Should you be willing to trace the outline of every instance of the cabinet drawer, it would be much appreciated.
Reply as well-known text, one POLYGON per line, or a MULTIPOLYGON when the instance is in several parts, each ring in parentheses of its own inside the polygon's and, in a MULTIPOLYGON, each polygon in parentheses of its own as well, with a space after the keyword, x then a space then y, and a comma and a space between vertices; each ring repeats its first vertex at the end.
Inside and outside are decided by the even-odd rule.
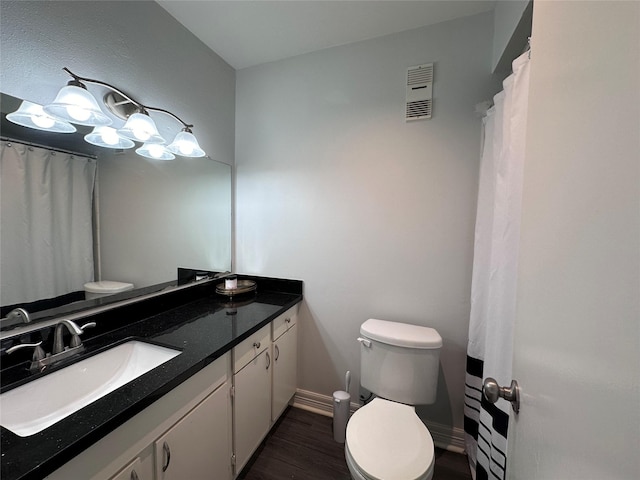
POLYGON ((266 325, 239 344, 233 349, 234 357, 234 373, 236 373, 262 352, 268 348, 270 344, 270 326, 266 325))
POLYGON ((274 342, 277 339, 290 328, 297 323, 298 304, 297 304, 276 318, 271 324, 272 328, 272 334, 271 338, 274 342))

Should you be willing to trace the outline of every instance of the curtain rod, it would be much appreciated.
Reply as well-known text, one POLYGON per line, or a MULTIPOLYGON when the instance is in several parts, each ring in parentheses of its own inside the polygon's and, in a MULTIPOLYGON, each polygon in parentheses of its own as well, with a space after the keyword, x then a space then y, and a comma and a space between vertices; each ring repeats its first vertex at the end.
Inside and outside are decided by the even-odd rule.
POLYGON ((49 146, 23 140, 10 138, 5 136, 0 136, 0 141, 11 142, 33 147, 42 148, 51 151, 88 158, 95 160, 97 160, 97 156, 93 154, 83 153, 49 146))

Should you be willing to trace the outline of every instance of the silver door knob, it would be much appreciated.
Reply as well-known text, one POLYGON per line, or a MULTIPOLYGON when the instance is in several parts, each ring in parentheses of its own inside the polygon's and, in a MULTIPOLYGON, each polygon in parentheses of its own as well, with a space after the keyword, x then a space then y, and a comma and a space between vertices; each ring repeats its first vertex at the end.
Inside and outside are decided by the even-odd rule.
POLYGON ((491 403, 496 403, 500 397, 510 402, 513 409, 516 414, 519 413, 520 397, 520 390, 516 380, 512 380, 510 387, 500 387, 496 380, 488 376, 483 383, 483 394, 486 400, 491 403))

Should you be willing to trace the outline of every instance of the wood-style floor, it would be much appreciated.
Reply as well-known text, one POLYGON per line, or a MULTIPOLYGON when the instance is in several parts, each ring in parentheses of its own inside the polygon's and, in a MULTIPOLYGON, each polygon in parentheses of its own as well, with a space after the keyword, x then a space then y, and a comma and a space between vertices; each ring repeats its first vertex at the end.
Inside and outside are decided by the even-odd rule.
MULTIPOLYGON (((344 445, 333 441, 332 418, 299 409, 290 407, 285 412, 239 476, 237 480, 281 480, 288 479, 311 480, 351 480, 344 456, 344 445)), ((471 476, 466 456, 439 449, 436 449, 436 461, 433 480, 471 480, 471 476)))

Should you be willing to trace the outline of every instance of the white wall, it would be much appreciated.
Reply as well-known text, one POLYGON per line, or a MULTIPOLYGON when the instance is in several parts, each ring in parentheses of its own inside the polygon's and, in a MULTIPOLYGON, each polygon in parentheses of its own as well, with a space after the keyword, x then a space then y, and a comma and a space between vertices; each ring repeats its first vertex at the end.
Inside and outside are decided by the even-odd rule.
POLYGON ((236 199, 237 271, 305 280, 305 300, 301 321, 299 388, 327 395, 342 387, 345 370, 354 372, 354 386, 359 382, 359 345, 356 341, 361 323, 371 317, 434 326, 444 338, 438 403, 423 412, 432 421, 461 428, 475 210, 481 122, 474 114, 474 104, 491 97, 495 86, 491 83, 492 17, 489 13, 317 52, 238 71, 236 122, 236 199), (434 113, 432 120, 404 123, 406 68, 428 62, 435 62, 434 113))
MULTIPOLYGON (((41 103, 49 103, 70 78, 61 68, 67 67, 76 74, 113 84, 144 104, 166 109, 195 125, 194 132, 209 157, 231 165, 234 161, 235 109, 235 70, 197 39, 155 2, 135 1, 113 2, 109 1, 43 2, 2 2, 0 90, 11 95, 41 103)), ((217 188, 213 172, 217 168, 211 160, 178 158, 169 164, 160 165, 128 151, 124 156, 113 156, 107 150, 98 160, 100 195, 102 267, 104 279, 133 282, 137 287, 175 279, 178 266, 209 269, 229 268, 231 244, 229 173, 224 174, 228 183, 217 188), (225 201, 226 211, 220 213, 221 201, 225 201)), ((166 115, 151 112, 164 137, 171 138, 182 126, 166 115)), ((95 86, 88 84, 88 89, 96 94, 95 86)))
POLYGON ((514 373, 523 391, 520 415, 510 430, 509 479, 640 479, 640 230, 640 2, 537 2, 534 7, 529 106, 519 268, 514 373))

